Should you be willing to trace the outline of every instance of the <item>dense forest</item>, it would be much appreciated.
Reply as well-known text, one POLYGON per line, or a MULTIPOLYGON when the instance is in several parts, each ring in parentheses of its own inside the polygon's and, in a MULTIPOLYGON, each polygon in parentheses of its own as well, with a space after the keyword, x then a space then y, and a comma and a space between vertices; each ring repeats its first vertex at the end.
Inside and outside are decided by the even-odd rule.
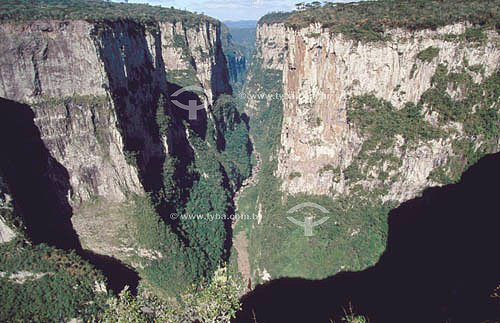
MULTIPOLYGON (((196 160, 186 160, 180 155, 167 156, 163 166, 163 184, 161 189, 154 192, 148 197, 136 197, 136 215, 139 220, 139 241, 149 248, 159 251, 166 256, 152 262, 145 270, 146 277, 159 288, 173 296, 177 295, 193 283, 199 282, 206 277, 210 277, 215 270, 229 255, 226 245, 230 235, 228 231, 229 222, 222 219, 217 221, 207 218, 202 219, 172 218, 171 214, 230 214, 234 212, 232 196, 250 172, 250 157, 248 127, 241 117, 231 96, 225 95, 219 97, 211 112, 212 116, 208 120, 206 141, 202 140, 195 131, 191 131, 191 140, 197 156, 196 160)), ((166 136, 180 120, 176 120, 166 111, 171 111, 166 100, 161 97, 158 102, 156 120, 161 136, 166 136)))
POLYGON ((90 21, 107 21, 130 20, 145 23, 157 21, 181 21, 193 26, 201 22, 210 21, 217 24, 217 20, 210 17, 173 8, 166 8, 159 6, 153 6, 145 4, 133 4, 117 3, 109 1, 93 0, 39 0, 35 1, 25 0, 0 0, 0 22, 4 22, 9 21, 18 22, 30 20, 73 20, 80 19, 90 21))

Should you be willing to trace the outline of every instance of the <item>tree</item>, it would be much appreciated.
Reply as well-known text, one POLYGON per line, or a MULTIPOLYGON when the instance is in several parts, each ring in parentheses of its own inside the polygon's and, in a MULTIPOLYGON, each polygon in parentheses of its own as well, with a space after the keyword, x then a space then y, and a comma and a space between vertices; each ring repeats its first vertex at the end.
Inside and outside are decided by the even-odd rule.
POLYGON ((305 4, 303 2, 295 4, 297 10, 300 11, 305 9, 305 4))
POLYGON ((317 8, 321 7, 321 3, 319 1, 315 1, 311 3, 311 4, 313 8, 317 8))

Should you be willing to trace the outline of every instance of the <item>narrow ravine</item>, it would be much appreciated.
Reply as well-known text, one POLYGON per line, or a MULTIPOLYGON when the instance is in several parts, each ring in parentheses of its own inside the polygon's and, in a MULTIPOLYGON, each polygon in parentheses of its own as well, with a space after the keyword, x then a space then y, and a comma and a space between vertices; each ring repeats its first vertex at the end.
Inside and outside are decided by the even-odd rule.
MULTIPOLYGON (((245 231, 241 231, 233 236, 233 245, 237 252, 237 259, 238 271, 242 274, 244 282, 248 282, 245 292, 250 291, 251 281, 251 273, 248 249, 248 240, 245 231)), ((245 180, 239 190, 235 193, 234 200, 237 213, 239 215, 239 207, 238 203, 242 193, 244 190, 257 184, 258 174, 260 170, 262 162, 260 154, 258 151, 254 150, 255 157, 257 162, 255 166, 252 170, 251 176, 245 180)), ((238 221, 239 216, 237 216, 232 225, 233 231, 238 221)), ((250 140, 253 146, 254 140, 250 134, 250 140)))

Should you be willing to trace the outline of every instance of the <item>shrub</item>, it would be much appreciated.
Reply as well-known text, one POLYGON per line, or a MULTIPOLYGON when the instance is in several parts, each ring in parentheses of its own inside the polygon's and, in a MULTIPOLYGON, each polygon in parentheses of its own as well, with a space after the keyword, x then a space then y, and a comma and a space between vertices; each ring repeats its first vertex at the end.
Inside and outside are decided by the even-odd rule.
POLYGON ((126 288, 121 292, 118 298, 109 298, 107 302, 107 307, 99 321, 106 323, 125 322, 147 323, 152 322, 166 323, 175 322, 182 322, 229 323, 241 306, 239 299, 239 294, 242 288, 233 277, 229 275, 226 267, 220 267, 215 272, 213 277, 210 282, 206 281, 198 287, 193 286, 190 290, 180 296, 178 302, 166 302, 150 296, 139 296, 135 297, 131 295, 130 291, 126 288))
POLYGON ((464 35, 466 40, 470 42, 482 42, 486 40, 487 38, 486 34, 482 28, 480 27, 475 27, 471 28, 466 28, 465 35, 464 35))
POLYGON ((423 50, 417 54, 417 58, 425 62, 427 62, 429 63, 435 58, 439 55, 439 48, 436 48, 431 46, 423 50))

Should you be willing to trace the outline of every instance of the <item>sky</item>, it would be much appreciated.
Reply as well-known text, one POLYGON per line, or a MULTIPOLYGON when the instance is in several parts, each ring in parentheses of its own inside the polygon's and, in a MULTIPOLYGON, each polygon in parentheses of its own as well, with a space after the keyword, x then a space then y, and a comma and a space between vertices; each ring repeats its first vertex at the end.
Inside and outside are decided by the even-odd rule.
POLYGON ((224 21, 230 20, 234 21, 241 20, 257 20, 267 13, 274 11, 290 11, 295 9, 295 4, 304 1, 298 0, 130 0, 129 3, 148 3, 152 5, 160 5, 164 7, 174 7, 178 9, 185 9, 194 12, 203 13, 207 15, 218 19, 224 21))

